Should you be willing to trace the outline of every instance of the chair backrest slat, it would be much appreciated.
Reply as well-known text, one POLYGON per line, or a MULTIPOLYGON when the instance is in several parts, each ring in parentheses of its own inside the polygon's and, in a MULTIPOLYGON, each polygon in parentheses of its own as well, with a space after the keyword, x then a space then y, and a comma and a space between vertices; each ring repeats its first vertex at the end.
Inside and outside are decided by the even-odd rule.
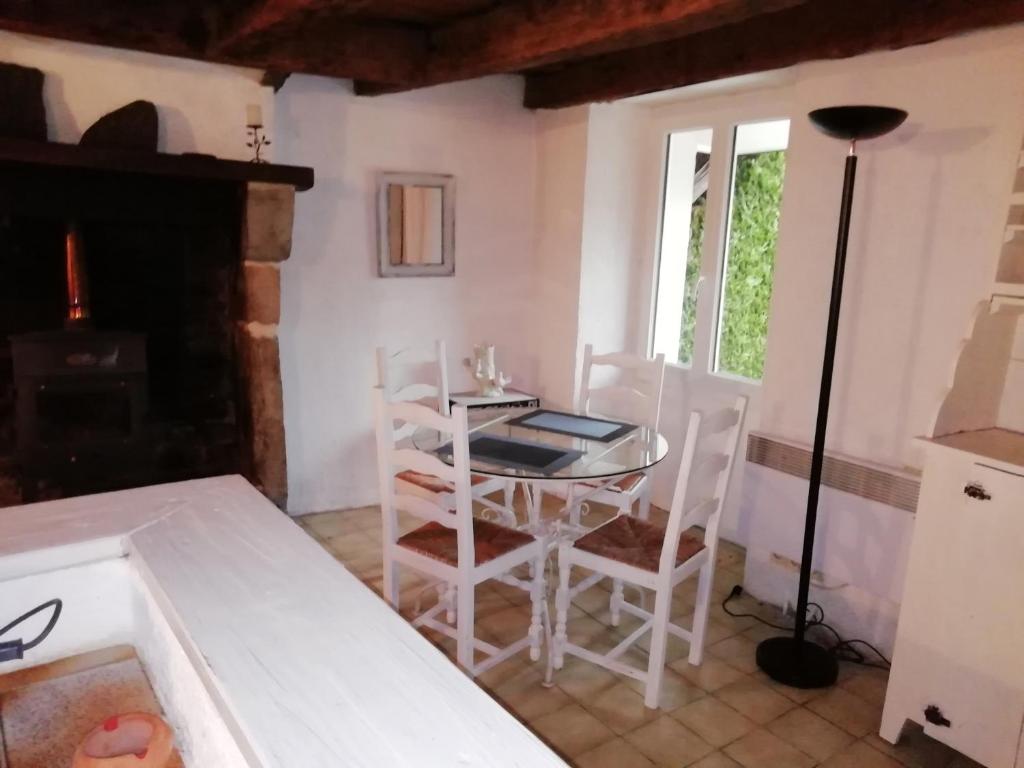
POLYGON ((393 420, 406 422, 441 432, 449 432, 451 428, 451 417, 443 415, 429 407, 418 403, 396 402, 389 402, 390 407, 389 412, 393 420))
POLYGON ((689 487, 703 487, 704 481, 712 478, 717 479, 719 473, 728 468, 730 457, 727 453, 714 452, 702 457, 695 457, 689 480, 689 487))
POLYGON ((436 456, 411 448, 397 448, 392 451, 391 457, 392 465, 396 471, 409 470, 426 475, 433 475, 441 479, 454 483, 458 474, 455 468, 443 462, 436 456))
POLYGON ((473 534, 467 410, 461 406, 454 408, 451 416, 444 416, 423 405, 412 403, 390 403, 385 389, 379 386, 374 389, 376 413, 376 430, 378 469, 384 540, 390 543, 397 541, 399 534, 398 511, 405 511, 421 519, 437 521, 457 531, 460 559, 465 551, 471 559, 473 551, 473 534), (406 494, 398 494, 395 489, 395 475, 405 469, 435 476, 455 486, 455 513, 427 499, 406 494), (416 429, 424 428, 451 435, 453 446, 453 465, 447 465, 434 454, 404 445, 397 446, 395 421, 403 422, 402 426, 411 425, 416 429))
POLYGON ((431 399, 436 400, 435 410, 446 416, 451 414, 450 406, 445 341, 438 340, 434 343, 433 356, 428 359, 413 359, 417 350, 408 348, 392 351, 385 347, 377 347, 376 352, 378 386, 383 387, 390 402, 408 401, 421 402, 431 399), (408 381, 403 378, 412 372, 427 380, 408 381))
POLYGON ((711 517, 720 508, 720 499, 712 497, 710 498, 705 498, 685 509, 682 516, 684 523, 683 531, 694 526, 702 526, 706 527, 711 517))
POLYGON ((407 494, 394 494, 392 498, 396 510, 406 512, 422 520, 437 522, 449 528, 455 528, 457 518, 448 510, 444 510, 437 505, 421 497, 407 494))
POLYGON ((734 407, 729 407, 717 411, 702 418, 701 431, 701 438, 706 437, 720 433, 728 429, 736 424, 741 415, 739 411, 734 407))
POLYGON ((391 394, 390 398, 392 402, 417 402, 425 405, 429 403, 435 405, 435 410, 441 413, 440 403, 436 402, 438 395, 438 389, 435 385, 417 382, 395 389, 391 394))
POLYGON ((732 407, 712 414, 705 419, 698 411, 691 412, 659 566, 662 578, 674 568, 681 535, 690 527, 701 525, 705 526, 704 543, 713 561, 716 556, 719 524, 734 464, 747 406, 747 398, 740 396, 732 407), (704 444, 712 440, 721 441, 722 445, 716 450, 708 450, 704 444), (693 490, 700 492, 702 497, 692 503, 688 497, 693 490), (704 492, 705 485, 712 485, 711 491, 704 492))
POLYGON ((624 369, 642 369, 647 368, 651 360, 626 353, 605 353, 607 354, 597 355, 591 354, 591 359, 593 364, 608 365, 624 369))
POLYGON ((584 357, 577 408, 584 413, 590 414, 594 400, 606 404, 597 409, 603 415, 614 418, 635 419, 656 430, 660 419, 660 409, 665 367, 665 359, 662 353, 651 359, 625 353, 593 354, 592 345, 587 344, 584 349, 584 357), (594 383, 594 367, 612 368, 616 379, 608 384, 594 383))

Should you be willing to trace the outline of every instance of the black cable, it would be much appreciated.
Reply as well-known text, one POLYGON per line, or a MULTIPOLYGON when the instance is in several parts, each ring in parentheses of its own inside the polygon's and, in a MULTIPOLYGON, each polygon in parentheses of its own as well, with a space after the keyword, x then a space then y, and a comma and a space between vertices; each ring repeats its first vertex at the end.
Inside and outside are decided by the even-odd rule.
POLYGON ((729 601, 743 593, 741 585, 735 585, 728 596, 722 602, 723 611, 730 616, 736 618, 752 618, 765 625, 783 631, 792 631, 793 627, 777 625, 757 615, 749 613, 735 613, 731 611, 728 605, 729 601))
POLYGON ((55 627, 62 611, 62 600, 56 598, 45 602, 18 617, 0 629, 0 637, 34 616, 48 609, 52 609, 52 614, 46 626, 32 641, 25 642, 20 639, 9 641, 0 641, 0 661, 22 658, 24 652, 36 647, 46 639, 55 627))
POLYGON ((891 661, 874 646, 870 643, 866 641, 858 639, 844 640, 838 648, 843 651, 853 654, 860 659, 857 663, 867 666, 883 669, 889 669, 891 666, 891 661), (855 644, 864 646, 871 650, 884 664, 875 664, 870 662, 867 657, 852 648, 855 644))
MULTIPOLYGON (((835 644, 829 650, 838 660, 886 670, 891 667, 891 661, 871 643, 858 639, 844 640, 837 630, 825 622, 825 612, 823 607, 815 602, 808 602, 807 628, 820 627, 831 633, 835 639, 835 644), (883 664, 872 663, 869 658, 852 646, 861 645, 866 647, 881 660, 883 664)), ((752 618, 769 627, 783 631, 792 631, 793 627, 776 624, 752 613, 736 613, 729 609, 729 602, 743 593, 743 586, 735 585, 721 604, 725 613, 734 618, 752 618)))

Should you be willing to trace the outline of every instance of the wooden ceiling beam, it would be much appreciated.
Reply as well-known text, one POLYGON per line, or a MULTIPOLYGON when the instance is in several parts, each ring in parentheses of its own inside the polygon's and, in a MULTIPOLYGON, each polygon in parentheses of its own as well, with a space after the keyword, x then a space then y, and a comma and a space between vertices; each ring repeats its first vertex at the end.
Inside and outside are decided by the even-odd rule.
POLYGON ((350 19, 325 18, 317 23, 294 29, 284 28, 249 38, 218 54, 220 58, 276 71, 312 74, 363 81, 387 83, 408 81, 416 78, 425 65, 428 52, 428 37, 422 29, 402 24, 366 22, 350 19))
POLYGON ((0 28, 15 32, 184 57, 202 56, 209 38, 210 16, 192 3, 173 3, 149 8, 147 24, 138 24, 138 7, 131 2, 109 2, 100 7, 78 0, 0 0, 0 28))
POLYGON ((254 0, 227 16, 215 39, 210 42, 210 51, 214 53, 230 53, 234 48, 244 47, 255 39, 259 39, 283 27, 296 28, 304 21, 325 12, 341 15, 358 11, 372 5, 372 0, 254 0))
POLYGON ((377 95, 500 73, 513 72, 587 55, 594 55, 661 41, 739 21, 771 11, 798 6, 813 0, 659 0, 655 2, 624 2, 617 0, 525 0, 521 2, 505 2, 484 13, 468 15, 433 29, 430 36, 430 54, 415 80, 362 82, 356 84, 357 94, 377 95))
POLYGON ((255 0, 225 19, 208 48, 209 54, 279 71, 299 72, 379 82, 400 82, 414 78, 422 71, 427 56, 428 38, 425 30, 407 24, 356 20, 353 15, 375 7, 375 0, 255 0))
POLYGON ((599 54, 662 41, 745 20, 761 14, 802 5, 809 0, 663 0, 639 2, 615 0, 529 0, 525 2, 501 3, 487 13, 471 15, 435 29, 431 38, 432 56, 428 66, 430 78, 435 81, 463 79, 504 72, 518 71, 581 56, 599 54))
POLYGON ((198 2, 169 2, 147 6, 144 22, 140 18, 137 0, 114 0, 95 4, 74 0, 0 0, 0 28, 36 35, 283 72, 306 73, 379 82, 403 82, 417 77, 423 68, 429 46, 426 31, 404 24, 356 21, 345 14, 335 17, 334 13, 344 2, 351 11, 374 0, 260 0, 258 6, 275 22, 247 22, 248 36, 242 37, 237 31, 242 23, 229 12, 208 10, 209 4, 198 2), (304 28, 307 13, 317 14, 329 5, 332 15, 304 28), (287 17, 283 9, 286 5, 295 15, 287 17), (223 42, 229 38, 234 41, 230 47, 223 42))
POLYGON ((781 68, 807 61, 844 58, 879 50, 895 49, 928 42, 972 30, 1024 21, 1024 0, 898 0, 816 0, 810 4, 671 41, 578 61, 557 69, 528 74, 524 102, 529 108, 557 108, 597 101, 606 101, 745 74, 781 68))

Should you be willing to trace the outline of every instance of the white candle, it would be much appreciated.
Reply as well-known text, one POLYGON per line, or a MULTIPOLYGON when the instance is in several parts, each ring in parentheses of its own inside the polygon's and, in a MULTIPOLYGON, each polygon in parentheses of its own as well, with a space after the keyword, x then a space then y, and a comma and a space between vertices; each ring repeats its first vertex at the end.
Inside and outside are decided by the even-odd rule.
POLYGON ((247 123, 246 121, 247 126, 262 126, 262 113, 261 106, 257 104, 251 104, 246 106, 247 123))

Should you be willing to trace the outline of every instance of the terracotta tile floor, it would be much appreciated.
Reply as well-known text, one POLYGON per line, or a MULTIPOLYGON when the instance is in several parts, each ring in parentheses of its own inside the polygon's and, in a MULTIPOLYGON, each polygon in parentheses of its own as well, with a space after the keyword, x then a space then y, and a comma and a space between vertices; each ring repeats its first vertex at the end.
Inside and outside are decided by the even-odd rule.
MULTIPOLYGON (((744 551, 732 543, 722 542, 715 584, 716 605, 711 615, 704 663, 699 668, 688 665, 686 643, 670 638, 661 710, 644 708, 641 685, 570 656, 555 677, 555 687, 543 688, 544 662, 531 663, 525 652, 480 676, 478 683, 577 768, 736 768, 963 768, 978 765, 909 727, 898 748, 876 737, 887 675, 879 670, 843 664, 838 685, 827 691, 800 691, 775 684, 758 671, 752 657, 757 641, 772 634, 754 619, 729 617, 719 603, 743 579, 744 551)), ((297 522, 378 595, 382 586, 380 509, 375 507, 303 516, 297 522)), ((522 635, 530 620, 527 594, 502 584, 490 583, 478 587, 476 635, 501 644, 522 635)), ((636 627, 625 614, 618 629, 608 622, 608 592, 600 585, 577 597, 569 619, 570 638, 597 650, 610 649, 636 627)), ((685 626, 694 604, 695 579, 675 589, 673 616, 685 626)), ((401 611, 408 616, 424 584, 414 573, 402 573, 401 611)), ((776 611, 742 596, 730 605, 770 618, 776 611)), ((454 657, 454 641, 427 630, 424 634, 450 657, 454 657)), ((639 643, 626 660, 637 665, 646 665, 646 643, 639 643)), ((596 525, 610 513, 594 511, 587 520, 596 525)), ((435 599, 432 590, 422 596, 426 607, 435 599)), ((411 519, 402 529, 417 525, 411 519)))

